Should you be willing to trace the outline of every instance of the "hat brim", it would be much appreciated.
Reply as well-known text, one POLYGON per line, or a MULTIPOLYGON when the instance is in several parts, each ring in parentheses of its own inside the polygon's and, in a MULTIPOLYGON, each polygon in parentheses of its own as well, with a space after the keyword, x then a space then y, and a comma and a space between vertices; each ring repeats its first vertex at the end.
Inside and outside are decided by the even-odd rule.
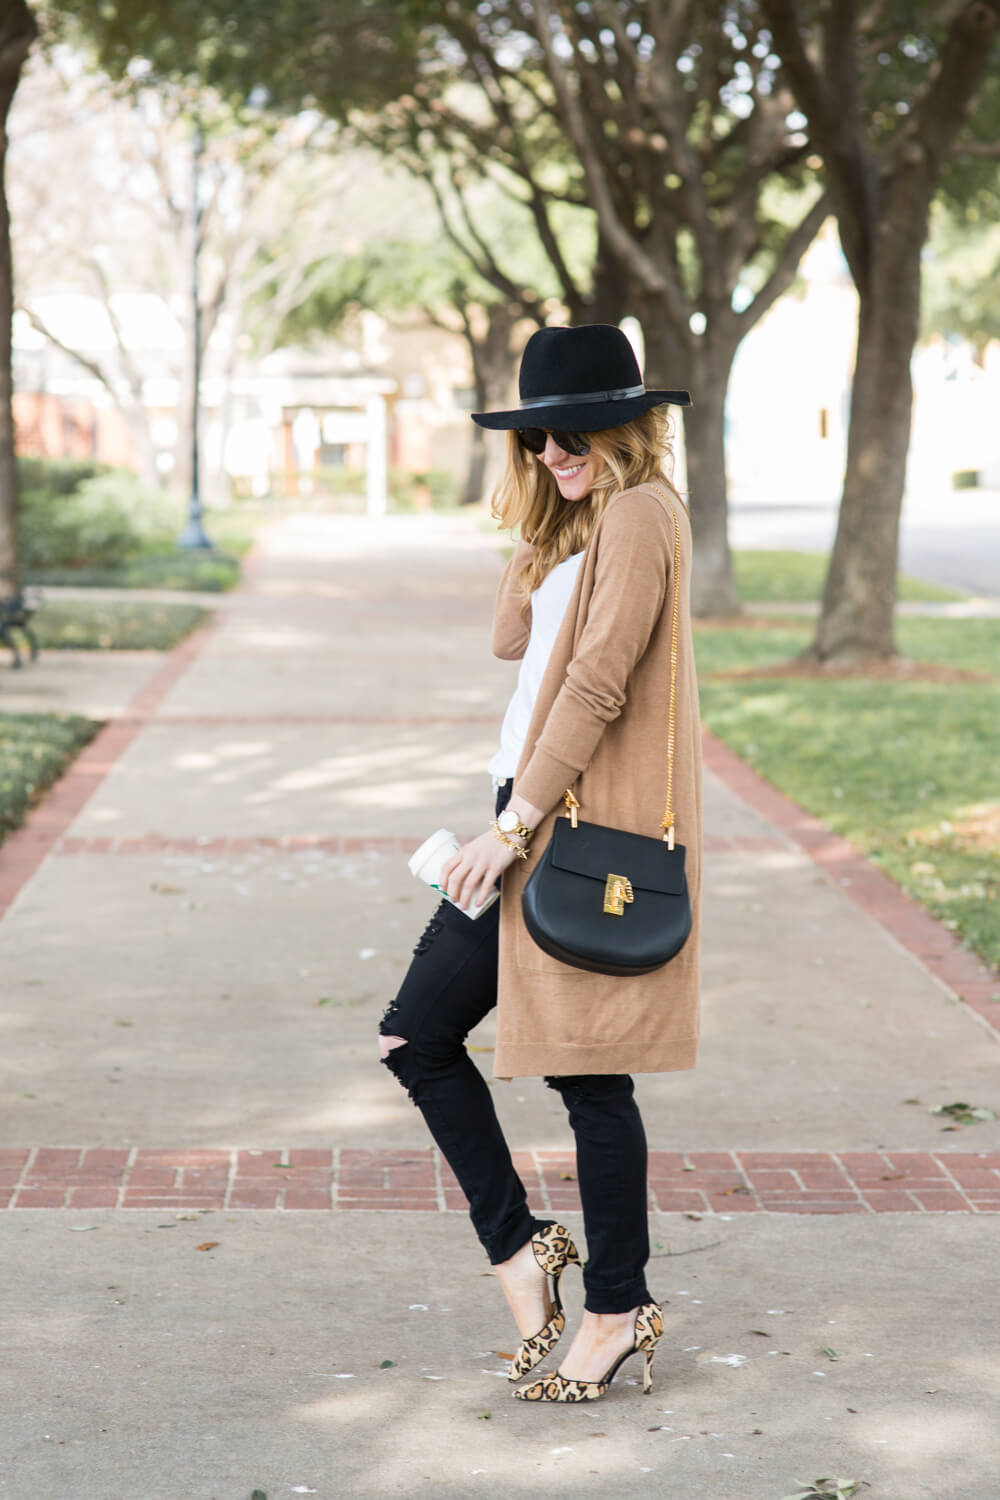
POLYGON ((576 432, 594 432, 620 426, 659 404, 670 404, 685 407, 693 405, 688 391, 646 391, 641 395, 614 401, 584 402, 575 404, 563 401, 494 413, 471 413, 472 420, 481 427, 492 430, 506 430, 535 427, 576 432))

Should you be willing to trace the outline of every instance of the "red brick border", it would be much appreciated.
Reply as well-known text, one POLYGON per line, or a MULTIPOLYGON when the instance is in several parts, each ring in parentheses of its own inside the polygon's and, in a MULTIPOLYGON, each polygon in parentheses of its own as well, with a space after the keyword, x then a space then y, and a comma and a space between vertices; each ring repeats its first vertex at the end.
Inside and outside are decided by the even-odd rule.
MULTIPOLYGON (((0 1150, 0 1208, 208 1210, 381 1210, 466 1211, 464 1195, 436 1150, 278 1149, 269 1150, 40 1147, 0 1150)), ((680 1152, 652 1151, 649 1158, 650 1207, 656 1212, 727 1216, 738 1213, 1000 1213, 1000 1152, 768 1152, 754 1151, 680 1152)), ((580 1209, 573 1152, 549 1149, 513 1154, 534 1212, 557 1214, 580 1209)))
POLYGON ((1000 1035, 1000 1007, 991 997, 1000 991, 1000 974, 995 973, 975 954, 963 948, 953 932, 910 897, 858 849, 775 788, 711 732, 702 727, 703 763, 728 787, 775 826, 832 877, 848 897, 884 929, 978 1016, 993 1035, 1000 1035))

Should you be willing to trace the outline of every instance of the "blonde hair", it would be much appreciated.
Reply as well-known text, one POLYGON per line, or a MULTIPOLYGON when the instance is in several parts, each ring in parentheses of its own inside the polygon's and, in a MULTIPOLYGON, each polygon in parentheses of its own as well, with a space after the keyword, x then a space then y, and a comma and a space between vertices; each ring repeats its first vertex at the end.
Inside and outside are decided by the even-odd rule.
POLYGON ((524 595, 523 612, 527 610, 530 595, 560 562, 584 549, 601 514, 616 493, 655 478, 667 483, 673 494, 677 494, 668 476, 672 468, 672 421, 665 407, 659 406, 620 426, 588 433, 592 453, 606 461, 586 501, 564 500, 552 472, 521 444, 514 429, 508 432, 506 468, 492 499, 491 512, 502 528, 520 528, 520 537, 534 547, 533 556, 517 580, 518 591, 524 595))

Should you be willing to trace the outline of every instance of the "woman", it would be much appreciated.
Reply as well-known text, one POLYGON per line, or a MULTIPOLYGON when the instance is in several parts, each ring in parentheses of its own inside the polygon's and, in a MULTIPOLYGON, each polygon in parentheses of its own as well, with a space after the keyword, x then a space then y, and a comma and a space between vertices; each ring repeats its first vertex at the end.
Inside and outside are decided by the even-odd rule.
POLYGON ((381 1056, 409 1091, 468 1198, 473 1225, 497 1274, 523 1339, 511 1366, 512 1381, 530 1372, 558 1341, 564 1326, 558 1279, 579 1254, 565 1228, 533 1218, 495 1114, 489 1088, 464 1048, 467 1033, 497 1004, 496 1076, 541 1076, 562 1095, 576 1139, 577 1171, 588 1250, 583 1321, 557 1373, 514 1390, 519 1399, 571 1401, 601 1397, 624 1358, 643 1351, 645 1390, 663 1318, 644 1281, 648 1254, 646 1143, 630 1074, 690 1068, 695 1064, 699 997, 701 786, 699 715, 689 616, 691 535, 685 508, 661 472, 669 440, 663 405, 689 405, 687 392, 646 391, 629 340, 612 325, 539 329, 527 343, 521 364, 519 410, 473 415, 477 424, 509 431, 507 464, 493 512, 505 527, 520 526, 521 539, 499 585, 493 652, 522 664, 491 768, 496 789, 496 822, 442 867, 442 887, 461 908, 482 903, 499 882, 501 899, 474 921, 445 901, 427 926, 402 988, 381 1022, 381 1056), (666 787, 673 590, 679 598, 674 763, 676 839, 685 846, 693 922, 689 940, 666 968, 626 979, 569 967, 536 947, 521 919, 521 892, 570 791, 588 821, 656 836, 666 787), (680 576, 674 577, 676 529, 680 529, 680 576))

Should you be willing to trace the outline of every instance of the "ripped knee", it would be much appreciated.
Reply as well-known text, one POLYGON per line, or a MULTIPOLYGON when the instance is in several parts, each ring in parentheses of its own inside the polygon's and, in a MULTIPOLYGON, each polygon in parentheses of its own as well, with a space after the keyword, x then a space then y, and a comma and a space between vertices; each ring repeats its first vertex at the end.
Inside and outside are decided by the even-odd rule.
POLYGON ((379 1051, 381 1064, 386 1067, 406 1091, 412 1103, 417 1104, 416 1092, 420 1081, 420 1070, 413 1048, 408 1039, 397 1035, 384 1033, 379 1035, 379 1051))

